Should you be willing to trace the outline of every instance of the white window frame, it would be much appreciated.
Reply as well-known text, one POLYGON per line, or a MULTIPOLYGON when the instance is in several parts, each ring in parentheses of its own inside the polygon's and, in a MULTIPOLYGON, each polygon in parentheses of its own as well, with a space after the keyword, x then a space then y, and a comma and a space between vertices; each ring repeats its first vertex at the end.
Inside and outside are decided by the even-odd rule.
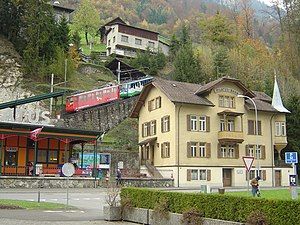
POLYGON ((249 145, 248 147, 249 153, 250 158, 251 157, 256 157, 254 156, 254 152, 255 146, 253 145, 249 145))
POLYGON ((191 142, 190 149, 191 153, 191 157, 193 158, 197 157, 197 146, 196 142, 191 142))
POLYGON ((155 42, 151 41, 148 41, 148 45, 150 49, 151 47, 153 49, 155 46, 155 42))
POLYGON ((230 158, 234 158, 235 154, 235 146, 234 145, 230 145, 230 143, 227 147, 227 157, 230 158))
POLYGON ((199 145, 200 157, 206 157, 206 143, 201 143, 201 141, 199 145))
POLYGON ((147 137, 148 135, 148 123, 144 123, 144 137, 147 137))
POLYGON ((156 133, 156 129, 155 131, 156 127, 156 122, 155 121, 151 121, 150 124, 150 135, 154 135, 156 133))
POLYGON ((219 107, 224 107, 224 96, 220 95, 219 96, 219 107))
POLYGON ((234 127, 235 123, 234 125, 234 119, 228 119, 227 122, 227 131, 235 131, 235 125, 234 127))
POLYGON ((199 180, 205 180, 206 182, 207 178, 207 170, 204 170, 200 169, 199 172, 199 180))
POLYGON ((225 131, 225 120, 224 119, 220 119, 220 131, 225 131))
POLYGON ((170 131, 169 122, 169 116, 165 116, 164 118, 163 116, 163 132, 167 132, 170 131))
POLYGON ((256 152, 256 158, 261 159, 262 157, 261 145, 256 145, 258 146, 254 145, 257 147, 256 152))
POLYGON ((135 44, 141 46, 142 44, 142 39, 136 38, 135 39, 135 44))
POLYGON ((121 35, 121 42, 123 42, 128 43, 129 41, 129 36, 123 35, 121 35))
POLYGON ((200 116, 199 119, 199 127, 200 125, 199 130, 202 131, 206 131, 206 116, 200 116))
POLYGON ((221 145, 220 149, 221 153, 221 157, 224 158, 228 157, 227 156, 227 146, 225 145, 221 145))
POLYGON ((197 116, 193 115, 191 115, 190 118, 190 125, 191 131, 197 131, 197 116))
POLYGON ((281 122, 281 134, 282 136, 286 136, 286 122, 281 122))
POLYGON ((198 170, 192 169, 191 172, 191 180, 198 180, 199 176, 198 177, 199 171, 198 170))

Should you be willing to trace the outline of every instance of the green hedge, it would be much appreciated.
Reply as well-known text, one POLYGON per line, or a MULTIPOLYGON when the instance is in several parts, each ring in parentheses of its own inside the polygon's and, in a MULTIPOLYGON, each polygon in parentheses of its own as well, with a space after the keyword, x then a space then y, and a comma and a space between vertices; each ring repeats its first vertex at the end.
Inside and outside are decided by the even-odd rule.
POLYGON ((166 192, 146 189, 132 188, 123 188, 121 192, 121 198, 129 198, 132 206, 135 207, 153 209, 156 203, 160 201, 160 199, 167 199, 170 211, 176 213, 181 213, 190 208, 194 207, 200 210, 204 215, 204 217, 239 222, 245 222, 249 214, 253 211, 257 210, 264 213, 268 220, 269 224, 274 225, 293 225, 300 224, 300 201, 284 200, 272 200, 256 198, 240 197, 214 194, 188 193, 166 192))

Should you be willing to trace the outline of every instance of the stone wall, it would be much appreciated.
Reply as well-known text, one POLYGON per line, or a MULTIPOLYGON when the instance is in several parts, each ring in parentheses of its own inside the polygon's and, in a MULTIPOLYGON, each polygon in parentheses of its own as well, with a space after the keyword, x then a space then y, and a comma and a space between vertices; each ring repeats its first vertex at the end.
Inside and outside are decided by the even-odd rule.
POLYGON ((116 126, 129 116, 132 109, 135 104, 137 97, 133 97, 116 101, 103 105, 80 111, 75 113, 69 114, 64 114, 62 117, 63 120, 58 122, 57 126, 58 125, 62 127, 67 127, 76 129, 96 130, 104 132, 108 131, 116 126))
POLYGON ((174 179, 168 178, 124 178, 121 180, 122 186, 127 187, 139 187, 156 188, 162 188, 174 187, 174 179))
MULTIPOLYGON (((1 176, 0 179, 0 188, 66 188, 67 186, 67 178, 65 177, 28 177, 8 176, 1 176)), ((69 187, 72 188, 93 188, 95 185, 95 179, 93 178, 69 177, 69 187)))

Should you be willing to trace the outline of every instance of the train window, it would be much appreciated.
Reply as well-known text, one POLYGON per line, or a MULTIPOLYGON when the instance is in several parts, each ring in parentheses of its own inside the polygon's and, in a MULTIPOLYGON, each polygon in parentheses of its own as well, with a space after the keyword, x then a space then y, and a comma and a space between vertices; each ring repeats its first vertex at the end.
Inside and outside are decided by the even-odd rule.
POLYGON ((87 98, 91 98, 91 94, 89 94, 88 93, 87 98))
POLYGON ((103 90, 104 95, 106 92, 106 90, 103 90))
POLYGON ((74 102, 73 98, 70 98, 68 99, 69 103, 73 103, 74 102))

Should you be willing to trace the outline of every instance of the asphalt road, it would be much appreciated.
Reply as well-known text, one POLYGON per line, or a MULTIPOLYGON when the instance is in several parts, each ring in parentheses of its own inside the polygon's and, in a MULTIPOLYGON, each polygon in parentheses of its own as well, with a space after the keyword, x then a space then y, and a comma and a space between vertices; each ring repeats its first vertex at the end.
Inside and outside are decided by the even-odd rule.
MULTIPOLYGON (((0 218, 14 219, 34 221, 98 221, 104 219, 103 214, 103 205, 107 204, 105 203, 106 190, 104 189, 69 189, 69 206, 74 206, 78 209, 72 210, 46 210, 42 211, 28 210, 0 210, 0 218)), ((38 197, 38 193, 40 190, 40 202, 50 202, 67 204, 67 194, 66 189, 2 189, 0 192, 0 199, 14 199, 32 201, 37 201, 38 197)))

